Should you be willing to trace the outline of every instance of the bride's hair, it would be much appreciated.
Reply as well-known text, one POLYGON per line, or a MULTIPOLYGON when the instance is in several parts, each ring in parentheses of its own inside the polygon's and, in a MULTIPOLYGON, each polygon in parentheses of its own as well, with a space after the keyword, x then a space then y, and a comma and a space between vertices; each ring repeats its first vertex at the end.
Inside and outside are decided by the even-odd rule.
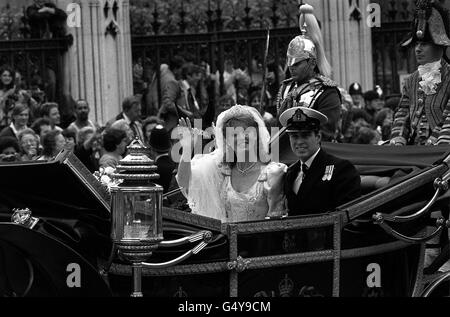
POLYGON ((227 134, 226 132, 228 127, 236 127, 235 122, 241 122, 243 127, 246 126, 256 128, 257 148, 256 158, 262 162, 266 163, 270 161, 269 146, 270 135, 260 113, 254 108, 247 106, 236 105, 220 114, 217 119, 216 132, 216 141, 218 158, 220 162, 229 166, 234 166, 237 160, 236 154, 233 148, 229 144, 226 139, 227 134))

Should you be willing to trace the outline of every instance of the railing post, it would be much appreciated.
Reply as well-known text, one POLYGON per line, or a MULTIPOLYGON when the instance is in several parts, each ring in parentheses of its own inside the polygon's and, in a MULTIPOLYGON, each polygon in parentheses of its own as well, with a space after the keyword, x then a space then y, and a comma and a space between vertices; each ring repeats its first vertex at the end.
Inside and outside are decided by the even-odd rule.
POLYGON ((157 5, 155 1, 154 12, 152 14, 153 18, 153 22, 150 24, 152 25, 154 34, 157 35, 159 33, 159 29, 161 25, 161 24, 158 20, 159 14, 157 10, 157 5))
POLYGON ((186 12, 184 9, 183 0, 181 0, 181 9, 179 13, 180 18, 180 22, 178 24, 180 28, 180 33, 184 34, 185 33, 187 24, 185 20, 186 12))

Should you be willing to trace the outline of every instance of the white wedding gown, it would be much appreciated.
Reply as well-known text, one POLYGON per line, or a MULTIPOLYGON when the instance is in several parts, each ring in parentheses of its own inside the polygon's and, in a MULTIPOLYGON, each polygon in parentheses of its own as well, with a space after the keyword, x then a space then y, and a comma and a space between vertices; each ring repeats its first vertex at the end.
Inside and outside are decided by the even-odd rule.
POLYGON ((261 166, 261 171, 260 176, 254 185, 249 188, 246 192, 238 192, 233 188, 231 180, 231 171, 229 167, 220 163, 215 162, 212 154, 195 156, 191 163, 191 179, 188 193, 184 192, 190 206, 192 213, 220 220, 223 222, 237 222, 263 220, 267 215, 269 210, 268 197, 268 193, 265 187, 266 175, 266 170, 272 163, 261 166))

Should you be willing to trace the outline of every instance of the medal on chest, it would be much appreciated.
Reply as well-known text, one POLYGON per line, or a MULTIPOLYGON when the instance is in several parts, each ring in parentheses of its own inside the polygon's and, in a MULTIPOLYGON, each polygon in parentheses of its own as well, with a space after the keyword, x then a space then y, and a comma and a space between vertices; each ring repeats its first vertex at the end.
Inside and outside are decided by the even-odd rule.
POLYGON ((326 166, 324 176, 323 174, 322 181, 331 181, 333 175, 334 169, 334 165, 328 165, 330 166, 326 166))

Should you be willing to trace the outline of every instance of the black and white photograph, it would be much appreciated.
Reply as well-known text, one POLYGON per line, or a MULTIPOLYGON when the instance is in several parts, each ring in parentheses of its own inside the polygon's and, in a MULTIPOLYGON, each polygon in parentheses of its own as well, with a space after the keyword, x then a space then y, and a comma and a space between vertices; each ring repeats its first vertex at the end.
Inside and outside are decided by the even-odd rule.
POLYGON ((325 301, 331 298, 405 298, 450 297, 450 0, 0 0, 0 297, 53 298, 144 298, 169 313, 281 312, 287 302, 295 309, 298 301, 279 299, 313 297, 325 301))

